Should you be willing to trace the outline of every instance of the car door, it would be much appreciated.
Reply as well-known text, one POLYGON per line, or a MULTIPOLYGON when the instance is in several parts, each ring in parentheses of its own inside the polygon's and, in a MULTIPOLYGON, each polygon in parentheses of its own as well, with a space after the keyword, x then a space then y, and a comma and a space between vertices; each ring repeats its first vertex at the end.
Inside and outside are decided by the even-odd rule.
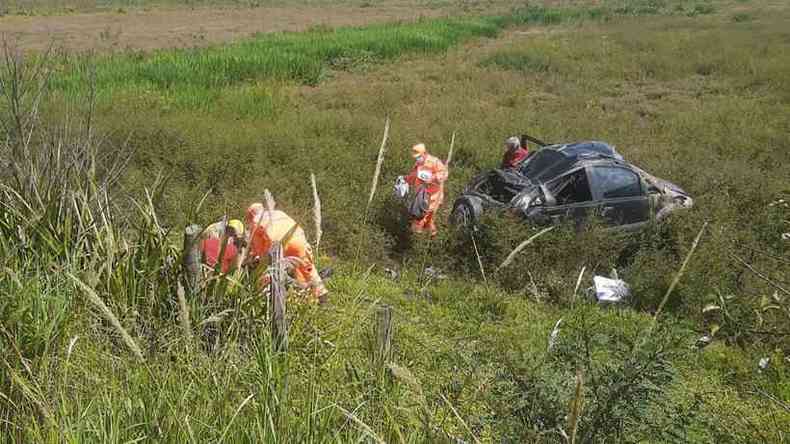
POLYGON ((557 202, 552 205, 548 205, 543 208, 544 221, 550 223, 560 223, 566 220, 572 219, 578 224, 582 223, 596 208, 596 203, 590 185, 586 169, 582 167, 570 171, 562 176, 547 183, 546 187, 557 202))
POLYGON ((594 165, 589 168, 589 177, 594 199, 600 204, 600 214, 606 223, 615 226, 638 226, 648 221, 650 212, 650 204, 644 187, 638 175, 633 171, 626 167, 618 165, 594 165))

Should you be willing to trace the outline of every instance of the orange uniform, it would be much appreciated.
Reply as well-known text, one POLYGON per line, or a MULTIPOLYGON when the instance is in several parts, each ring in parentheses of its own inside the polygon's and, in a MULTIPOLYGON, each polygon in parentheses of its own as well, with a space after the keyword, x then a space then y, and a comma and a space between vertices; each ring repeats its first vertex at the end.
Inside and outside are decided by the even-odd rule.
POLYGON ((414 233, 421 233, 427 230, 433 235, 437 234, 437 229, 434 220, 435 213, 440 207, 444 199, 444 183, 448 178, 449 174, 447 168, 440 159, 427 153, 422 153, 417 159, 415 164, 406 180, 412 188, 416 190, 420 187, 424 187, 429 196, 429 205, 428 210, 422 218, 412 220, 411 228, 414 233))
MULTIPOLYGON (((283 246, 283 257, 295 261, 294 276, 297 283, 304 288, 310 288, 316 298, 322 299, 328 292, 322 281, 314 264, 312 249, 302 228, 290 217, 284 212, 276 210, 270 212, 265 210, 262 204, 257 203, 250 206, 247 211, 246 220, 247 229, 249 234, 249 258, 258 259, 266 257, 274 243, 283 241, 285 236, 293 229, 293 233, 283 246)), ((268 283, 264 280, 261 284, 268 283)))

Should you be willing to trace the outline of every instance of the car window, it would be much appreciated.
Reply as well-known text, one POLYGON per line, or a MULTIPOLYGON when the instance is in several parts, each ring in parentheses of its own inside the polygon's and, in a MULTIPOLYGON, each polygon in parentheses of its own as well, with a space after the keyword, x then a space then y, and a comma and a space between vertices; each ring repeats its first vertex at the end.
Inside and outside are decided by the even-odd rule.
POLYGON ((548 189, 556 199, 558 205, 564 205, 592 201, 592 196, 585 170, 583 168, 554 180, 550 182, 546 185, 548 189))
POLYGON ((557 151, 550 149, 542 149, 525 160, 520 167, 521 174, 522 174, 531 179, 536 180, 541 176, 549 169, 553 166, 566 160, 566 157, 557 151))
POLYGON ((604 199, 640 196, 643 194, 641 184, 637 175, 633 172, 624 168, 617 167, 597 166, 591 169, 591 174, 592 180, 604 199))

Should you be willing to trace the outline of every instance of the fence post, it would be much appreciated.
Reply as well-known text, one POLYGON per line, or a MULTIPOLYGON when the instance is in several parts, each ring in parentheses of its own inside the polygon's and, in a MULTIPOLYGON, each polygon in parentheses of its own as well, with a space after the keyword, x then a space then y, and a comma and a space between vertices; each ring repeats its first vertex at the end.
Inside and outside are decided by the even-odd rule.
POLYGON ((184 234, 183 257, 183 265, 186 272, 186 284, 189 294, 194 296, 197 292, 200 280, 201 262, 201 256, 199 248, 199 237, 203 228, 196 224, 192 224, 185 228, 184 234))
POLYGON ((270 259, 271 267, 270 274, 271 278, 270 287, 270 314, 272 334, 272 341, 274 352, 283 352, 287 351, 288 339, 286 316, 286 276, 285 263, 283 259, 282 245, 278 243, 272 247, 270 254, 270 259))
POLYGON ((375 327, 375 332, 377 347, 377 353, 375 357, 376 361, 382 365, 387 363, 391 359, 392 351, 393 322, 392 315, 392 308, 388 305, 381 305, 377 311, 377 321, 375 327))

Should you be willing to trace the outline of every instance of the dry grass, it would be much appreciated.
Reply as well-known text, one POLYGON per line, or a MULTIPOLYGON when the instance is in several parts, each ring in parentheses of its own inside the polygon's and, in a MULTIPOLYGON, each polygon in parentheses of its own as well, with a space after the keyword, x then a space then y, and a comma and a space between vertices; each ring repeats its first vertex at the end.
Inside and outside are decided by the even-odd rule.
POLYGON ((321 201, 318 193, 318 189, 315 174, 311 172, 311 184, 313 196, 313 218, 315 229, 315 249, 318 251, 323 233, 322 226, 322 222, 321 201))
POLYGON ((371 205, 376 194, 379 179, 384 159, 386 145, 389 134, 390 122, 388 117, 385 122, 383 135, 376 162, 368 199, 365 211, 365 215, 364 219, 367 220, 368 213, 371 205))
POLYGON ((94 289, 72 274, 67 273, 67 276, 80 288, 91 303, 98 309, 101 316, 105 318, 121 337, 124 343, 140 362, 145 362, 145 358, 140 348, 131 336, 121 324, 116 316, 96 293, 94 289))
POLYGON ((538 238, 548 232, 556 228, 555 226, 551 226, 543 229, 526 240, 522 242, 508 254, 504 261, 501 263, 497 269, 497 272, 511 264, 516 256, 528 246, 538 238))

